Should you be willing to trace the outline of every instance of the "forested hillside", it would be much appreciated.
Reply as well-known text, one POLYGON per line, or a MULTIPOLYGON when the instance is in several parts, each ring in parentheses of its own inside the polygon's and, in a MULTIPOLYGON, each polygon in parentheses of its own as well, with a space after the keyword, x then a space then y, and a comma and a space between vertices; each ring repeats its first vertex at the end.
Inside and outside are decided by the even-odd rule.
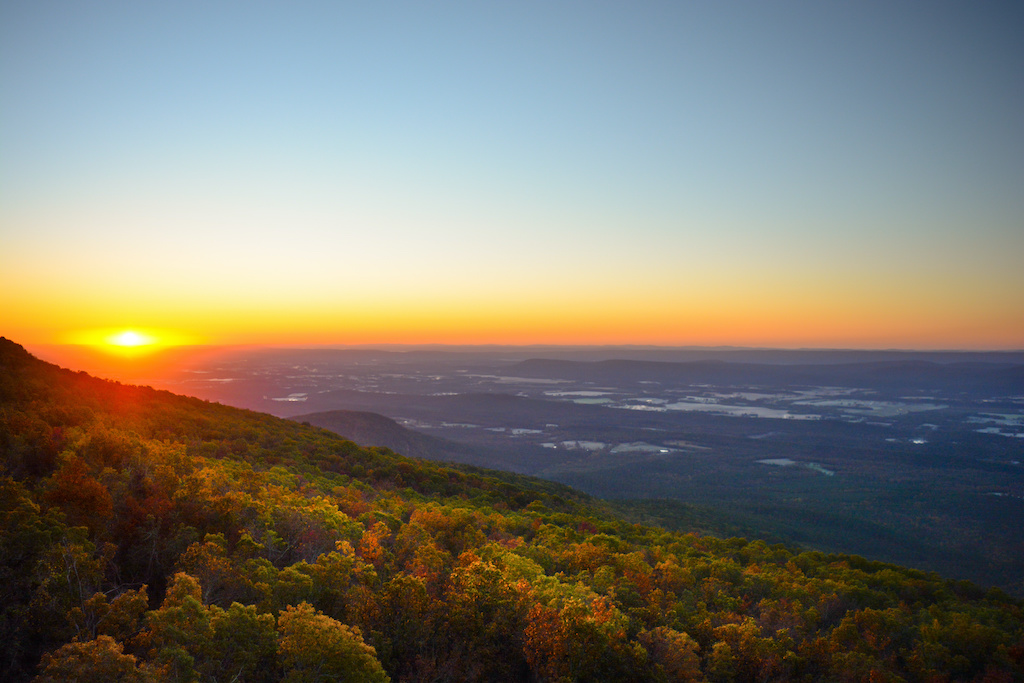
POLYGON ((319 428, 145 388, 120 385, 44 364, 10 341, 0 339, 0 679, 7 681, 656 681, 1010 681, 1024 678, 1024 605, 999 592, 857 557, 795 551, 761 542, 677 533, 621 522, 600 502, 557 485, 507 474, 409 459, 385 449, 365 449, 319 428))

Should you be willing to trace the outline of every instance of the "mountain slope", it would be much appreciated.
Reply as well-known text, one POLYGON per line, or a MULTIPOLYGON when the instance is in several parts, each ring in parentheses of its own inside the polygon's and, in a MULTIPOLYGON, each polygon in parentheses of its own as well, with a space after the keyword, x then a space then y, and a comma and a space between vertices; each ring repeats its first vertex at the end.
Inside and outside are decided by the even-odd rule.
POLYGON ((335 410, 296 416, 290 419, 324 428, 364 446, 384 447, 409 457, 452 463, 469 463, 485 466, 498 467, 507 460, 502 453, 487 448, 469 445, 421 433, 404 427, 394 420, 378 413, 349 410, 335 410))
POLYGON ((0 338, 0 677, 4 680, 246 680, 654 681, 687 680, 1015 680, 1024 675, 1024 614, 1022 604, 998 592, 852 556, 801 553, 742 539, 721 540, 624 523, 597 501, 555 484, 472 468, 451 468, 352 443, 322 429, 158 391, 107 382, 42 363, 11 342, 0 338))

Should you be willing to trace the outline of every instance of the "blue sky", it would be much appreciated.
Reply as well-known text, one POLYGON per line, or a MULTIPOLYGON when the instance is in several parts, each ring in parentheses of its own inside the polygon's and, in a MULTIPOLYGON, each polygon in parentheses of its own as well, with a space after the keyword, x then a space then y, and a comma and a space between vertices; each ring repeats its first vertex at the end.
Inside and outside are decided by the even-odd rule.
POLYGON ((300 331, 294 341, 563 341, 884 346, 1024 346, 1024 86, 1024 9, 1016 3, 223 3, 42 2, 0 4, 0 270, 15 331, 41 342, 87 324, 186 327, 190 316, 210 340, 256 340, 272 333, 249 320, 217 325, 238 311, 260 312, 300 331), (311 308, 294 320, 287 304, 298 301, 311 308), (435 330, 416 316, 449 322, 435 330))

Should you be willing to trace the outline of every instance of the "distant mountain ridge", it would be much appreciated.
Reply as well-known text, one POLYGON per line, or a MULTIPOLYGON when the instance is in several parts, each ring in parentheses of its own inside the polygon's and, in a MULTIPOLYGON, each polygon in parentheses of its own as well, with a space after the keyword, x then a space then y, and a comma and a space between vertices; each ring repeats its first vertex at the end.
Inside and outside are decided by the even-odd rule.
POLYGON ((640 381, 672 382, 682 384, 719 384, 740 383, 748 385, 760 383, 778 386, 835 386, 874 389, 886 389, 909 386, 924 390, 980 391, 1013 394, 1024 393, 1024 364, 967 362, 945 363, 922 360, 901 360, 813 365, 792 365, 731 362, 717 359, 681 362, 630 360, 579 361, 536 358, 515 364, 504 371, 507 376, 572 379, 578 381, 607 382, 640 381))

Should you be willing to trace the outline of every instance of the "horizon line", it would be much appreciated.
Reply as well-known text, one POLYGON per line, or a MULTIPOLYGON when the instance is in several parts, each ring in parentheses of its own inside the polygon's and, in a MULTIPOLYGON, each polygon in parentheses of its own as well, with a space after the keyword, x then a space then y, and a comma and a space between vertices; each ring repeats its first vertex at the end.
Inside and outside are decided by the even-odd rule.
MULTIPOLYGON (((721 345, 600 344, 573 344, 539 343, 508 344, 496 343, 463 344, 438 342, 430 343, 411 343, 389 342, 348 344, 340 343, 265 343, 252 342, 246 343, 181 344, 165 346, 162 351, 183 349, 346 350, 443 350, 447 349, 464 350, 525 350, 530 349, 575 350, 673 351, 760 351, 783 352, 843 352, 866 353, 970 353, 981 354, 1024 353, 1024 346, 1013 348, 986 348, 978 347, 944 348, 821 346, 749 346, 725 344, 721 345)), ((25 343, 24 347, 98 349, 94 345, 78 343, 25 343)))

